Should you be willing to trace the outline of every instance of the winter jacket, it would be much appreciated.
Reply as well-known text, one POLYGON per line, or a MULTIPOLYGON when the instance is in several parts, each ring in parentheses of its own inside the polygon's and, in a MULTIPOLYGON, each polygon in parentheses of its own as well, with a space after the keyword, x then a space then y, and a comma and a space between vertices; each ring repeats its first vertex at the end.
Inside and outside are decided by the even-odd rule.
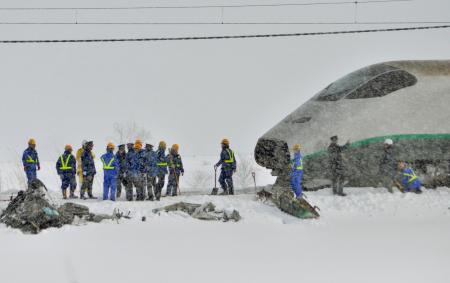
POLYGON ((104 176, 107 177, 115 177, 118 175, 120 168, 119 162, 113 152, 108 152, 101 156, 102 166, 103 164, 104 176))
POLYGON ((236 160, 234 153, 229 147, 224 147, 226 148, 223 148, 220 155, 220 159, 216 164, 217 167, 221 166, 221 170, 226 171, 232 171, 236 170, 237 165, 236 160))
POLYGON ((294 157, 291 162, 291 176, 295 175, 302 174, 303 170, 303 161, 302 156, 300 152, 296 153, 295 153, 294 157))
POLYGON ((397 161, 395 157, 393 147, 388 147, 384 149, 384 153, 380 163, 380 169, 379 167, 380 175, 383 176, 388 176, 392 178, 394 178, 396 174, 397 170, 397 161))
POLYGON ((71 176, 76 174, 76 157, 67 151, 65 151, 58 159, 56 163, 56 168, 58 175, 65 176, 71 176))
POLYGON ((126 162, 126 169, 125 169, 127 174, 131 174, 132 172, 132 168, 134 161, 135 156, 135 152, 134 149, 130 149, 126 154, 126 158, 125 156, 126 162))
POLYGON ((409 168, 404 168, 406 169, 402 170, 402 184, 405 190, 418 189, 420 189, 422 184, 418 177, 416 175, 413 169, 409 168))
POLYGON ((170 153, 168 156, 168 167, 171 173, 173 173, 174 170, 174 168, 176 173, 179 177, 180 173, 184 173, 184 169, 181 157, 179 154, 170 153))
POLYGON ((344 172, 344 164, 342 156, 342 151, 348 148, 349 145, 347 144, 343 146, 340 146, 336 143, 331 143, 328 148, 328 153, 329 163, 330 169, 333 175, 336 174, 343 174, 344 172))
POLYGON ((145 151, 145 159, 146 173, 149 175, 153 177, 157 175, 157 156, 156 152, 152 150, 147 150, 149 151, 145 151))
POLYGON ((84 150, 82 155, 81 158, 83 174, 85 176, 92 176, 96 174, 96 171, 94 159, 93 155, 90 150, 84 150))
POLYGON ((141 151, 137 151, 129 152, 127 156, 127 173, 133 174, 133 175, 141 173, 145 173, 145 151, 143 150, 139 150, 141 151))
POLYGON ((119 152, 117 152, 115 156, 119 165, 119 175, 124 175, 126 172, 127 166, 127 162, 126 158, 127 154, 125 152, 122 154, 119 152))
POLYGON ((40 168, 40 164, 37 151, 34 149, 30 147, 23 152, 22 161, 25 171, 35 171, 40 168))
POLYGON ((168 164, 168 160, 164 150, 160 149, 159 148, 156 152, 156 156, 157 174, 160 175, 164 175, 168 173, 168 169, 167 168, 168 164))

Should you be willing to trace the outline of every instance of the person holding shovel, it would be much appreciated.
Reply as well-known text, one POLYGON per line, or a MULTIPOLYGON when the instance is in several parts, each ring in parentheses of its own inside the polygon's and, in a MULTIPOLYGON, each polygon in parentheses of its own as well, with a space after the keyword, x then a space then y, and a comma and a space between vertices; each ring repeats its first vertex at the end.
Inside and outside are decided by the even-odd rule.
POLYGON ((233 175, 236 171, 236 161, 234 153, 230 148, 230 143, 228 139, 223 139, 221 143, 222 149, 219 162, 214 166, 215 171, 221 165, 221 173, 219 177, 219 182, 223 190, 222 195, 234 195, 233 178, 232 180, 233 175))

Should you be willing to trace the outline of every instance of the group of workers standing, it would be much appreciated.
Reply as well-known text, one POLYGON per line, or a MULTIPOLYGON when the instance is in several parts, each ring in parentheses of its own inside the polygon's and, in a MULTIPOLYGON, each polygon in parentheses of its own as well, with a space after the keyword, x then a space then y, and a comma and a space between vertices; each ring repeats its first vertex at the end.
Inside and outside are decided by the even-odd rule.
MULTIPOLYGON (((153 150, 153 144, 146 143, 144 148, 141 140, 136 140, 135 143, 121 144, 115 154, 115 144, 109 142, 106 147, 106 153, 100 157, 104 171, 103 190, 103 200, 115 200, 121 196, 123 186, 126 192, 126 200, 131 201, 135 198, 139 201, 148 200, 160 200, 165 183, 166 175, 168 175, 168 182, 165 196, 175 196, 179 194, 179 188, 180 176, 184 176, 184 169, 182 159, 179 153, 179 145, 174 143, 166 155, 167 146, 164 141, 159 142, 157 150, 153 150), (133 189, 135 188, 135 195, 133 189)), ((81 148, 77 150, 76 157, 72 154, 73 150, 72 145, 66 145, 63 153, 56 162, 56 170, 61 179, 61 188, 64 199, 71 198, 79 198, 75 194, 77 185, 76 178, 77 174, 81 185, 80 192, 80 199, 92 198, 96 198, 93 194, 93 182, 96 174, 95 157, 93 151, 94 143, 90 141, 83 141, 81 148)), ((224 194, 234 194, 233 175, 236 170, 236 160, 233 151, 229 148, 230 143, 228 139, 223 139, 221 143, 222 149, 219 162, 214 165, 214 170, 221 166, 221 172, 219 180, 224 194)), ((23 152, 22 161, 29 185, 37 176, 37 170, 40 170, 40 163, 34 138, 28 141, 28 148, 23 152)))
MULTIPOLYGON (((384 149, 380 164, 379 172, 382 185, 392 193, 393 186, 397 186, 401 191, 406 192, 422 193, 421 189, 422 183, 413 170, 406 162, 397 160, 393 150, 393 141, 387 138, 384 142, 384 149), (397 182, 399 170, 401 182, 397 182)), ((330 138, 331 142, 328 148, 329 173, 330 173, 333 194, 340 196, 346 196, 343 190, 345 178, 345 171, 344 160, 342 154, 350 145, 349 140, 344 146, 338 145, 338 136, 333 136, 330 138)), ((302 180, 304 167, 300 143, 293 146, 294 157, 291 161, 291 169, 290 173, 291 185, 292 190, 296 198, 302 198, 302 180)))

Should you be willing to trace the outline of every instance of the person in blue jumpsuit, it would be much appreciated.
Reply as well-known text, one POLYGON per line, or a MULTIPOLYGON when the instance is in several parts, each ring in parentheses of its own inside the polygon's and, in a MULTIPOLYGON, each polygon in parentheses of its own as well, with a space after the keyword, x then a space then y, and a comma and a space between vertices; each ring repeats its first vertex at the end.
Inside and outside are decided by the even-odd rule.
POLYGON ((180 175, 183 176, 184 174, 184 169, 181 157, 179 154, 179 144, 174 144, 170 150, 168 157, 168 164, 169 172, 168 183, 167 187, 166 196, 178 196, 179 187, 180 175))
POLYGON ((28 188, 30 188, 30 185, 33 180, 37 178, 37 170, 40 170, 40 164, 38 154, 35 148, 36 148, 36 142, 33 138, 28 141, 28 148, 23 152, 22 161, 25 173, 27 178, 28 184, 28 188))
POLYGON ((115 146, 111 143, 108 143, 107 148, 107 152, 103 155, 101 157, 104 172, 103 193, 103 200, 110 200, 115 201, 116 197, 117 179, 120 165, 118 160, 114 154, 114 150, 115 146))
POLYGON ((418 194, 422 193, 421 188, 422 184, 412 168, 408 166, 405 162, 401 161, 400 163, 399 161, 399 168, 401 171, 403 188, 405 192, 413 192, 418 194))
POLYGON ((166 153, 166 144, 164 141, 160 141, 158 148, 156 152, 156 177, 157 179, 155 196, 157 201, 159 201, 161 197, 161 193, 165 183, 165 177, 168 173, 168 169, 167 168, 168 164, 168 160, 165 151, 166 153))
POLYGON ((145 159, 146 181, 146 185, 148 196, 147 200, 153 201, 154 199, 155 194, 156 190, 156 178, 157 172, 156 159, 157 159, 155 150, 154 152, 153 150, 153 146, 154 145, 147 143, 145 147, 145 159))
POLYGON ((221 172, 219 178, 219 182, 223 191, 220 195, 234 195, 233 175, 236 171, 237 165, 234 153, 230 148, 230 143, 228 139, 223 139, 221 143, 222 151, 221 150, 220 160, 215 164, 214 168, 216 171, 219 166, 221 167, 221 172))
POLYGON ((302 196, 302 185, 303 165, 303 161, 301 153, 301 148, 300 144, 296 144, 293 146, 294 156, 294 157, 291 162, 291 168, 290 175, 291 183, 291 187, 294 193, 296 198, 301 198, 302 196))
POLYGON ((56 168, 57 172, 61 179, 62 183, 61 187, 63 196, 63 199, 67 199, 67 188, 70 188, 70 195, 69 197, 73 199, 78 198, 74 194, 75 190, 77 186, 76 179, 76 157, 72 154, 72 150, 73 150, 71 145, 66 145, 64 153, 59 157, 56 163, 56 168))

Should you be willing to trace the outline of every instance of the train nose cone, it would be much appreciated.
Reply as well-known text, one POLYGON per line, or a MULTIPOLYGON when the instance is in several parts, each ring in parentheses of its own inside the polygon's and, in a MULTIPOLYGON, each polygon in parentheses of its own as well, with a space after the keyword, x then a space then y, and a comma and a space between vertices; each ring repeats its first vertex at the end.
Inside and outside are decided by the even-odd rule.
POLYGON ((260 138, 257 143, 255 150, 255 159, 258 164, 268 169, 272 169, 272 175, 276 176, 285 175, 287 174, 289 167, 290 159, 290 155, 288 146, 286 142, 281 140, 273 139, 260 138))

